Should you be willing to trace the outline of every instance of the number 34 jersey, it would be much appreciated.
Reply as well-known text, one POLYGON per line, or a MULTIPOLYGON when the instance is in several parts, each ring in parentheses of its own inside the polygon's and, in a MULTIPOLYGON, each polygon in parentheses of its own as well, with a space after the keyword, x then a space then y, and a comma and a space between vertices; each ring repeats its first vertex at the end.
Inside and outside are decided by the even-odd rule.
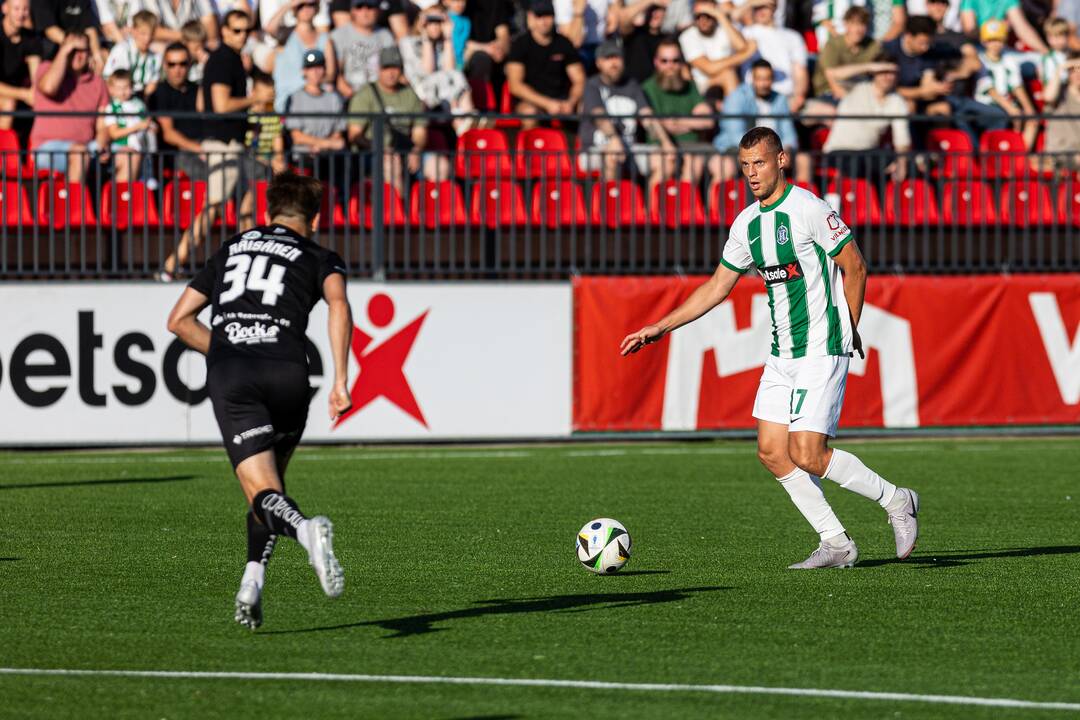
POLYGON ((224 244, 190 283, 190 287, 210 298, 212 305, 211 325, 212 335, 207 361, 208 365, 225 358, 238 356, 296 362, 306 366, 306 330, 311 310, 323 295, 323 281, 333 273, 346 274, 344 263, 338 255, 280 225, 259 226, 235 236, 224 244))
POLYGON ((771 355, 782 358, 848 355, 852 349, 851 321, 839 268, 833 259, 851 239, 850 230, 828 204, 810 192, 789 184, 780 199, 769 206, 756 202, 742 211, 733 223, 720 263, 732 270, 743 274, 753 266, 765 282, 773 327, 771 355))

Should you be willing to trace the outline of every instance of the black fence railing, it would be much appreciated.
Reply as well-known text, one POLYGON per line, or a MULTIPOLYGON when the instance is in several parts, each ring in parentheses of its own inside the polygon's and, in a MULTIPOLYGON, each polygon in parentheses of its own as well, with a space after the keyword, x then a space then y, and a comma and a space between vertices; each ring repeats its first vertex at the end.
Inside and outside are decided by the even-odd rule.
MULTIPOLYGON (((0 277, 7 279, 153 277, 165 266, 179 277, 193 272, 232 234, 264 219, 266 183, 282 163, 318 177, 327 185, 318 241, 340 253, 355 275, 382 278, 557 278, 582 273, 708 273, 717 265, 731 222, 753 200, 731 157, 700 145, 666 154, 656 145, 613 154, 579 151, 567 127, 525 130, 515 118, 461 137, 433 141, 412 164, 406 154, 382 147, 383 117, 374 117, 374 142, 368 148, 312 155, 289 149, 283 158, 259 158, 251 153, 154 153, 135 160, 127 153, 67 159, 80 165, 79 180, 39 169, 55 164, 34 151, 0 151, 0 277)), ((827 153, 815 146, 794 157, 790 176, 831 203, 854 230, 872 270, 926 273, 1080 270, 1080 186, 1078 157, 1071 153, 1029 153, 1015 143, 1018 133, 1003 131, 980 149, 950 133, 931 135, 925 149, 897 156, 889 152, 827 153)))

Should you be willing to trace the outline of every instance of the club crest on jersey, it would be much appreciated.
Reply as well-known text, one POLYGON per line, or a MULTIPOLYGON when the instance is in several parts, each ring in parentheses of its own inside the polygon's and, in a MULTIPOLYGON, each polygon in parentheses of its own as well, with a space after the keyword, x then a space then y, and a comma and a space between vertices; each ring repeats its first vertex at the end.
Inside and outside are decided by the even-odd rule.
POLYGON ((262 233, 257 230, 251 230, 242 234, 241 239, 245 240, 249 240, 258 239, 262 237, 262 233))
POLYGON ((776 240, 777 244, 782 245, 786 244, 789 240, 789 233, 788 229, 786 225, 781 225, 777 228, 776 235, 776 240))
POLYGON ((797 260, 796 262, 781 265, 767 266, 760 269, 760 273, 766 285, 776 285, 786 283, 804 276, 797 260))

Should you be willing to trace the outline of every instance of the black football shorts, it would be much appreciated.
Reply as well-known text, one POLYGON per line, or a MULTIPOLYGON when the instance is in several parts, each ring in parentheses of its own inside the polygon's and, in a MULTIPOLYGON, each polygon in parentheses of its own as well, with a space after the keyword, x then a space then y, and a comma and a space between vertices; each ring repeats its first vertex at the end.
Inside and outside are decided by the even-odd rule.
POLYGON ((208 389, 227 454, 234 468, 245 459, 267 450, 275 450, 279 455, 291 452, 298 444, 305 428, 309 403, 312 395, 306 367, 295 362, 239 358, 234 357, 217 361, 208 369, 208 389))

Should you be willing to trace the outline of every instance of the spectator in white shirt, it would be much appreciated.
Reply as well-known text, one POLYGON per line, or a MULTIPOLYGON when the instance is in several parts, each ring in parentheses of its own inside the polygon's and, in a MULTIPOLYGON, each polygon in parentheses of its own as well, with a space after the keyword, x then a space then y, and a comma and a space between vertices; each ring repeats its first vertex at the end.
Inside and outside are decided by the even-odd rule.
POLYGON ((837 116, 824 147, 829 165, 839 167, 844 176, 874 178, 889 175, 899 183, 907 174, 907 154, 911 149, 911 137, 906 117, 908 110, 906 101, 895 91, 897 79, 897 64, 885 61, 845 66, 839 69, 846 74, 871 74, 873 79, 857 84, 847 92, 837 107, 837 116), (892 150, 883 146, 885 135, 891 131, 892 150))
POLYGON ((738 67, 752 56, 757 48, 755 41, 746 39, 732 23, 729 12, 718 6, 714 0, 695 0, 693 7, 694 24, 678 37, 684 58, 691 68, 692 77, 700 92, 709 100, 734 91, 739 84, 738 67))
POLYGON ((789 97, 792 114, 801 111, 806 102, 809 89, 809 76, 807 68, 807 50, 804 39, 794 30, 776 27, 773 22, 776 9, 776 0, 750 0, 753 23, 743 29, 743 36, 757 44, 757 53, 744 67, 745 82, 751 82, 751 62, 759 57, 768 61, 774 70, 773 90, 789 97))
POLYGON ((129 27, 129 21, 132 15, 131 8, 132 0, 95 0, 95 6, 104 38, 115 44, 121 42, 125 37, 129 27))

